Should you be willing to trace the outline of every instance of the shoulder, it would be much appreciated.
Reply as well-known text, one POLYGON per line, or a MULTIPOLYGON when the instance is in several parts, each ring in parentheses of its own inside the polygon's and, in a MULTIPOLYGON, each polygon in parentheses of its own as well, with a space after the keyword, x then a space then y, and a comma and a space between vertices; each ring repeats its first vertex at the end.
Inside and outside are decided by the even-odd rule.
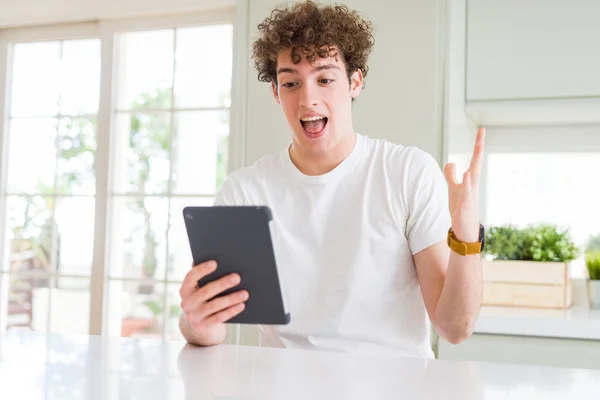
POLYGON ((364 155, 376 162, 383 163, 384 168, 399 172, 412 173, 425 169, 439 169, 439 165, 435 158, 429 153, 417 147, 411 146, 405 146, 388 141, 384 139, 377 139, 364 137, 364 143, 367 150, 364 155))
POLYGON ((283 150, 263 157, 259 159, 251 165, 237 169, 229 174, 228 179, 241 186, 260 182, 267 179, 280 169, 283 163, 283 150))
POLYGON ((229 173, 220 190, 219 201, 231 202, 232 201, 237 204, 248 205, 252 205, 260 199, 261 188, 267 183, 281 170, 282 158, 282 152, 278 152, 261 158, 251 165, 237 169, 229 173))

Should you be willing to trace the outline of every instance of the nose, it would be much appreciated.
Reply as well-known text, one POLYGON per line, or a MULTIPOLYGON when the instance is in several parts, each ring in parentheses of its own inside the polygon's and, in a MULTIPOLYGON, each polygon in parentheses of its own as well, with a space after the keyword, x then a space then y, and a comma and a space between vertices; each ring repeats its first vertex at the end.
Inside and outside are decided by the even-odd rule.
POLYGON ((305 83, 307 84, 302 85, 300 89, 301 93, 300 94, 300 106, 306 108, 311 108, 318 105, 317 94, 315 88, 309 83, 305 83))

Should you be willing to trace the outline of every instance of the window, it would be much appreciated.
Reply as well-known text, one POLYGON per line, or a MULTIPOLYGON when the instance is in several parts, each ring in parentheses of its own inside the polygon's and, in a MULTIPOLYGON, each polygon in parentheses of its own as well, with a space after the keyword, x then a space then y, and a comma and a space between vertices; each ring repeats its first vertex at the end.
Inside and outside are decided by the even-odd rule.
POLYGON ((600 168, 600 153, 553 153, 549 154, 513 153, 500 153, 488 155, 488 181, 494 183, 487 186, 488 210, 488 219, 491 224, 512 223, 518 225, 545 222, 551 222, 571 229, 574 240, 580 245, 584 244, 590 235, 600 232, 600 210, 598 203, 600 189, 597 185, 600 168))
POLYGON ((100 82, 100 40, 93 39, 15 44, 13 48, 11 94, 7 136, 8 152, 7 169, 5 245, 8 261, 2 265, 2 285, 8 294, 3 310, 7 328, 26 327, 43 331, 86 331, 89 323, 90 283, 94 226, 95 185, 94 164, 97 113, 100 82))
MULTIPOLYGON (((487 130, 486 149, 487 156, 481 190, 485 220, 488 225, 499 225, 510 224, 521 227, 531 224, 548 223, 569 229, 577 246, 583 250, 589 237, 600 233, 600 210, 597 199, 600 191, 596 186, 597 174, 600 169, 600 127, 593 125, 551 126, 493 127, 487 130)), ((572 277, 581 278, 585 276, 585 264, 582 253, 580 258, 572 263, 572 277)))
POLYGON ((0 151, 4 156, 0 168, 0 261, 0 329, 28 329, 88 334, 91 321, 102 321, 102 331, 112 335, 178 337, 179 285, 192 264, 181 212, 186 205, 211 205, 226 175, 228 163, 233 30, 228 12, 200 16, 197 23, 190 23, 190 16, 183 18, 185 25, 149 22, 135 21, 106 25, 102 36, 88 34, 86 38, 8 42, 10 79, 6 83, 9 96, 0 151), (99 157, 100 142, 108 136, 107 157, 99 157), (106 256, 100 266, 94 259, 100 245, 106 256), (101 91, 110 88, 110 101, 101 102, 101 91), (92 287, 103 287, 101 298, 93 298, 92 287), (102 302, 103 315, 95 313, 93 303, 102 302), (109 175, 108 181, 96 178, 109 175))
POLYGON ((227 165, 232 48, 232 27, 228 25, 127 33, 118 37, 118 85, 114 115, 115 133, 113 146, 115 169, 121 172, 114 176, 111 199, 112 223, 109 264, 109 307, 108 311, 109 331, 116 334, 119 328, 124 335, 165 333, 168 337, 179 336, 178 322, 180 301, 178 292, 181 281, 191 266, 190 252, 182 216, 183 207, 190 205, 212 205, 215 194, 226 175, 227 165))

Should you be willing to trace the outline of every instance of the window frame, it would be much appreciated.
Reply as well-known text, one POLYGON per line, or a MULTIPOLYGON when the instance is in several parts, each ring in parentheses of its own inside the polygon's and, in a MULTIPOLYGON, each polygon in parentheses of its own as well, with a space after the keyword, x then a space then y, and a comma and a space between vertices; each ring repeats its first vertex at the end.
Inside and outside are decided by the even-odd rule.
MULTIPOLYGON (((240 119, 245 117, 245 76, 239 77, 238 69, 244 72, 247 65, 245 43, 247 25, 237 26, 241 14, 232 7, 220 9, 184 14, 163 15, 135 18, 128 18, 61 25, 0 30, 0 233, 0 262, 6 262, 8 254, 5 248, 6 207, 8 136, 8 123, 12 58, 12 47, 17 43, 83 39, 99 39, 101 46, 100 93, 97 121, 95 167, 96 179, 94 240, 92 266, 90 277, 90 297, 88 334, 102 335, 107 333, 108 283, 109 242, 112 192, 114 125, 118 65, 117 38, 119 34, 140 31, 181 28, 230 23, 233 27, 233 65, 230 114, 229 155, 229 171, 244 166, 244 129, 240 119)), ((166 338, 167 321, 163 321, 161 335, 166 338)), ((0 312, 0 327, 5 326, 4 315, 0 312)), ((0 282, 0 300, 6 295, 0 282)), ((164 286, 166 298, 168 286, 164 286)))

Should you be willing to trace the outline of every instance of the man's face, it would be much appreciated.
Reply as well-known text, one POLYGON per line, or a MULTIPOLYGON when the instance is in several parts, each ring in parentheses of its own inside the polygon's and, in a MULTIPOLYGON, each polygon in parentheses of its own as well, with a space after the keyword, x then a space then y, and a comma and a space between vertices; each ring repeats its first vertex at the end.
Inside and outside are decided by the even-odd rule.
POLYGON ((293 142, 295 146, 299 146, 302 150, 315 156, 326 155, 328 150, 334 148, 343 141, 352 139, 353 129, 351 110, 352 99, 358 96, 362 87, 362 75, 361 71, 354 71, 349 82, 345 65, 341 57, 337 55, 337 60, 333 58, 317 58, 312 65, 303 57, 300 63, 294 64, 291 59, 291 49, 279 53, 277 64, 277 85, 273 83, 273 93, 276 100, 281 106, 294 134, 293 142))

